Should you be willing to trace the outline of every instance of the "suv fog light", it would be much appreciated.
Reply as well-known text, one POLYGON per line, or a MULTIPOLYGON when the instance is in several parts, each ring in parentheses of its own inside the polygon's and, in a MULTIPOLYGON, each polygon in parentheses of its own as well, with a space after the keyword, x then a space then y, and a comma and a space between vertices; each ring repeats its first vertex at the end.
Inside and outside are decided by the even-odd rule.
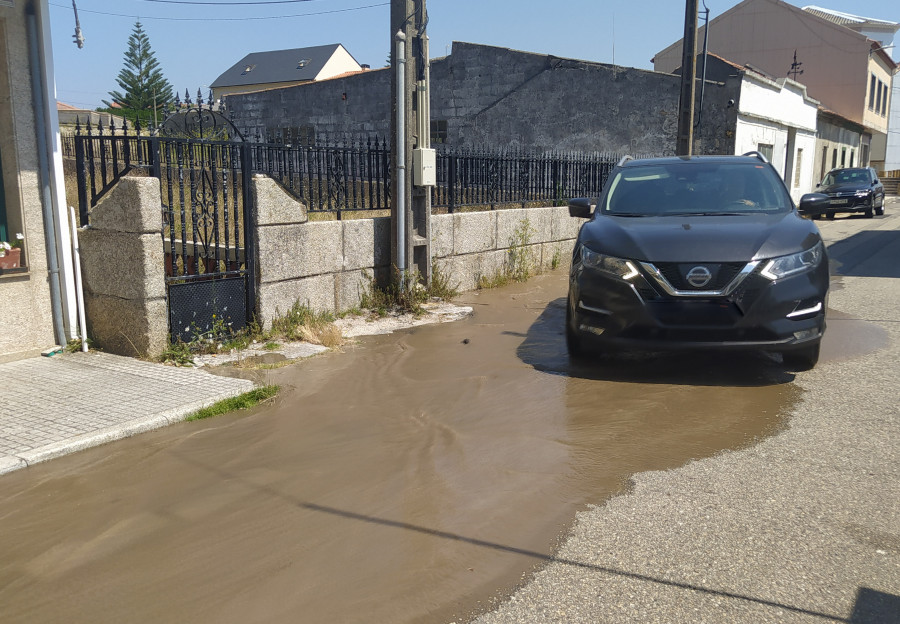
POLYGON ((815 337, 818 333, 818 331, 815 327, 811 329, 809 329, 798 331, 793 333, 794 338, 799 341, 815 337))
POLYGON ((599 336, 604 333, 604 328, 599 328, 583 324, 578 328, 582 331, 588 332, 599 336))

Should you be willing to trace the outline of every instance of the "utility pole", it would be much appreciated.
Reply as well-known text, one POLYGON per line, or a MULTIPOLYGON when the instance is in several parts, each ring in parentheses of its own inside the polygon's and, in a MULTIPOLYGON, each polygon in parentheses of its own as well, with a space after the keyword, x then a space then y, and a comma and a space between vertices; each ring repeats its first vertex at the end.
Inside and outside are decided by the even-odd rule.
POLYGON ((392 261, 402 278, 416 271, 427 284, 431 278, 430 231, 431 188, 434 184, 435 166, 434 152, 430 147, 430 124, 428 40, 425 30, 427 23, 425 0, 391 0, 392 92, 392 158, 393 168, 391 196, 392 236, 392 261))
POLYGON ((681 74, 681 86, 679 106, 676 155, 691 156, 693 148, 694 107, 695 95, 696 61, 696 50, 698 7, 697 0, 685 0, 685 17, 681 74))

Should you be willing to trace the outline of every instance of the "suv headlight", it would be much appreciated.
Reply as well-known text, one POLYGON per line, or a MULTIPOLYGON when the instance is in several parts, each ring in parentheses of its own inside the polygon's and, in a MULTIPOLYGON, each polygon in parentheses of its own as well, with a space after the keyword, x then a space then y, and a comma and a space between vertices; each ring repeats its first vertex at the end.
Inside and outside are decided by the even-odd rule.
POLYGON ((868 189, 862 189, 864 190, 859 190, 855 192, 855 196, 858 197, 865 197, 871 194, 872 191, 868 189))
POLYGON ((810 270, 818 265, 822 260, 824 256, 824 246, 822 242, 818 242, 815 246, 808 250, 798 253, 780 257, 769 260, 764 267, 761 272, 763 276, 773 281, 810 270))
POLYGON ((630 260, 626 260, 592 251, 586 247, 582 246, 581 251, 581 258, 584 266, 607 273, 621 279, 628 280, 638 276, 639 272, 635 266, 630 260))

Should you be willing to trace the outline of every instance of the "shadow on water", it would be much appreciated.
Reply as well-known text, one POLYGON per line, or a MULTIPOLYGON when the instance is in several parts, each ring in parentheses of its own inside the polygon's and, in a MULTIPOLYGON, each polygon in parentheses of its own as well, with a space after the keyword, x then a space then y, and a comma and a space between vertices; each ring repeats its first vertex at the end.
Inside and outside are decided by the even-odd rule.
POLYGON ((543 372, 575 378, 645 384, 673 384, 693 386, 754 387, 784 384, 794 380, 795 375, 785 370, 775 356, 759 352, 659 352, 604 354, 597 352, 581 361, 570 361, 565 345, 564 330, 566 297, 560 297, 550 302, 524 336, 524 340, 517 350, 518 357, 524 362, 543 372))

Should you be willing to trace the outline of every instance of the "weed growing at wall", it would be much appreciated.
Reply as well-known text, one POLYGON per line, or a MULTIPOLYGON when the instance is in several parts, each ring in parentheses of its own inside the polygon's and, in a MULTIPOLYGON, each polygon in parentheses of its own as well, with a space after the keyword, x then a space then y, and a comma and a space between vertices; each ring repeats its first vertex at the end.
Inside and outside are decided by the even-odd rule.
POLYGON ((458 283, 453 285, 450 280, 450 276, 442 271, 437 263, 433 260, 431 283, 425 285, 418 271, 404 272, 393 269, 391 282, 386 287, 379 287, 371 276, 365 274, 368 281, 367 287, 361 298, 360 306, 383 317, 389 313, 410 313, 418 316, 424 313, 423 303, 433 299, 448 300, 458 295, 458 283))
POLYGON ((198 355, 247 349, 252 343, 263 343, 267 346, 287 341, 302 341, 325 346, 331 348, 339 346, 344 342, 340 330, 333 324, 334 318, 330 313, 317 312, 297 301, 286 314, 276 314, 270 330, 264 332, 255 320, 242 330, 234 332, 224 323, 214 318, 212 330, 202 333, 195 333, 194 338, 188 342, 178 341, 170 344, 158 359, 163 362, 181 366, 192 365, 194 356, 198 355))
POLYGON ((481 289, 498 287, 506 285, 513 281, 522 282, 534 275, 536 271, 536 262, 531 242, 535 232, 528 219, 523 219, 514 231, 509 241, 505 263, 503 269, 490 276, 480 276, 477 281, 477 287, 481 289))

